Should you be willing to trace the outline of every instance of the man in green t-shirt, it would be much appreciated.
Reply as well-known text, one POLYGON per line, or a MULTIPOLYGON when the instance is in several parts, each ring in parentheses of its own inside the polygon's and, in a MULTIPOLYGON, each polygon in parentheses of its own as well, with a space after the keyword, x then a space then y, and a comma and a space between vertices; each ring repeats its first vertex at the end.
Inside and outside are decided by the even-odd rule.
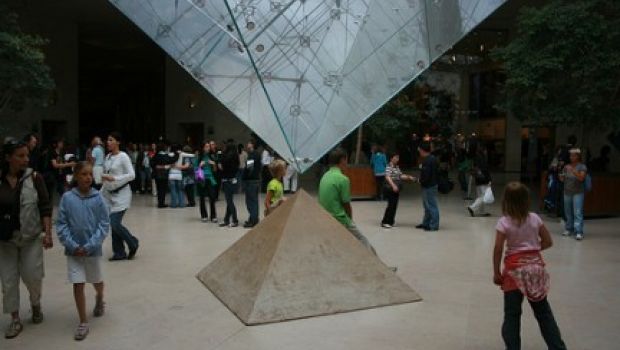
POLYGON ((365 236, 358 230, 352 219, 351 194, 351 187, 349 178, 343 174, 343 170, 347 167, 348 161, 346 152, 339 148, 332 151, 329 155, 329 161, 330 169, 325 173, 321 179, 319 187, 319 202, 323 208, 350 231, 352 235, 374 254, 376 255, 376 251, 365 236))

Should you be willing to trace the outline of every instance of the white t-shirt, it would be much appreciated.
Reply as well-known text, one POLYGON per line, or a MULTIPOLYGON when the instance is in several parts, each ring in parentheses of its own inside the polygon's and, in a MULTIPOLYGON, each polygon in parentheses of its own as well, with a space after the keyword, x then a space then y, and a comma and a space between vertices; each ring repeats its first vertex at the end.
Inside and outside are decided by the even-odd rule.
POLYGON ((135 179, 135 173, 130 158, 126 153, 122 151, 115 155, 109 153, 104 162, 104 174, 111 175, 114 177, 114 181, 104 181, 102 189, 102 194, 111 212, 119 212, 128 209, 130 206, 132 198, 132 194, 131 189, 128 183, 135 179), (111 192, 125 185, 128 184, 115 194, 111 192))

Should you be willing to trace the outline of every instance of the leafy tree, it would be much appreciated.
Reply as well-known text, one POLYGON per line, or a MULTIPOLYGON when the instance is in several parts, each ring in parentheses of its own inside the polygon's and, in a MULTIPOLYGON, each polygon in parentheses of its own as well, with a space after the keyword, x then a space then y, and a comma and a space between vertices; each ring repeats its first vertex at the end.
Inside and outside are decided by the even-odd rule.
POLYGON ((38 36, 24 33, 18 25, 17 15, 4 5, 0 5, 0 115, 9 110, 20 111, 29 100, 34 103, 43 104, 47 101, 51 91, 54 87, 54 83, 50 75, 50 69, 45 63, 45 57, 41 48, 47 41, 38 36))
POLYGON ((519 118, 533 124, 544 125, 554 125, 561 124, 590 127, 615 127, 620 125, 620 17, 620 0, 553 0, 541 7, 523 9, 519 15, 517 36, 506 46, 495 50, 491 56, 503 63, 507 77, 504 89, 504 102, 499 107, 511 111, 519 118))

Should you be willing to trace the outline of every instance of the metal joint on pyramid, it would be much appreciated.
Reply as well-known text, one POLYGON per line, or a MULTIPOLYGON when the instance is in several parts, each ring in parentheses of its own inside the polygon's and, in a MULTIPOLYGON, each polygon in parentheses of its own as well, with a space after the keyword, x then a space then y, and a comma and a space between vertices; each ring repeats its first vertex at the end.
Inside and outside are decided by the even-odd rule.
POLYGON ((447 50, 507 0, 354 0, 344 1, 330 0, 314 1, 292 0, 223 0, 219 1, 189 0, 109 0, 145 32, 205 88, 285 159, 293 161, 293 165, 302 173, 404 87, 426 70, 447 50))

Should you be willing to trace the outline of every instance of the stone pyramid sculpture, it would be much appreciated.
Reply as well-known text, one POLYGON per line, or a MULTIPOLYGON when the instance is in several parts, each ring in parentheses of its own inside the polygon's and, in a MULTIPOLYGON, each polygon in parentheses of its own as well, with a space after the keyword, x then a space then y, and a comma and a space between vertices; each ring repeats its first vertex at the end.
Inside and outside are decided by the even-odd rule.
POLYGON ((507 0, 212 0, 109 0, 160 46, 198 82, 293 166, 303 172, 415 78, 507 0))
POLYGON ((246 325, 252 325, 275 322, 411 302, 422 300, 420 296, 353 237, 344 227, 321 208, 315 198, 301 190, 235 243, 199 273, 196 277, 246 325))

